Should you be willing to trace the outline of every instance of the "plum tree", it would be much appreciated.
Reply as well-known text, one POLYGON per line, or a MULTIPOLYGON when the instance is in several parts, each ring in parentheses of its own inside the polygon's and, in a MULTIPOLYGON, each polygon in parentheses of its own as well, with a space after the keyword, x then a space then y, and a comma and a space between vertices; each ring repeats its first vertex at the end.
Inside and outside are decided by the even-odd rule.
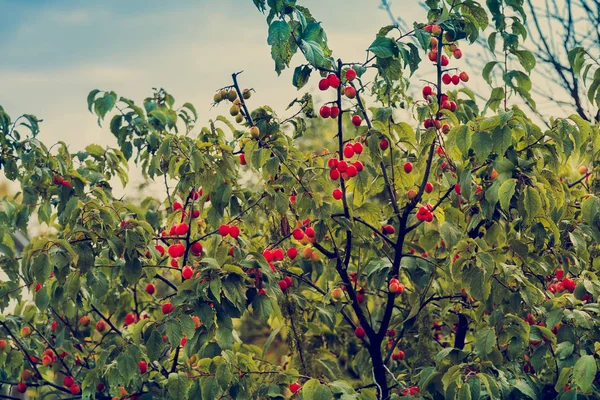
MULTIPOLYGON (((160 88, 139 104, 112 91, 92 90, 87 106, 116 138, 118 149, 91 145, 73 154, 64 143, 48 147, 38 139, 40 121, 29 113, 14 120, 0 107, 0 165, 6 178, 21 184, 21 196, 3 199, 0 211, 0 268, 10 279, 0 283, 0 308, 6 311, 11 299, 18 305, 0 317, 0 390, 12 388, 41 397, 205 399, 232 398, 358 399, 427 398, 491 399, 599 396, 597 376, 600 216, 600 129, 576 115, 552 118, 547 129, 539 127, 511 100, 515 94, 529 98, 534 57, 521 47, 522 8, 519 1, 487 1, 486 8, 474 1, 426 1, 427 16, 406 33, 391 25, 378 31, 363 62, 334 58, 324 30, 314 15, 296 1, 253 1, 267 15, 268 40, 277 73, 289 67, 296 52, 306 59, 294 69, 292 85, 302 90, 314 75, 324 103, 315 105, 310 92, 290 102, 299 109, 285 119, 268 106, 252 108, 251 90, 239 89, 240 72, 214 94, 214 102, 235 118, 220 116, 201 128, 195 107, 189 103, 178 105, 172 95, 160 88), (483 106, 465 85, 470 75, 453 67, 457 58, 469 58, 469 47, 488 26, 490 14, 498 27, 488 38, 505 40, 500 60, 501 80, 483 106), (132 162, 147 180, 164 183, 164 191, 144 198, 113 196, 115 179, 127 188, 127 163, 132 162), (19 252, 10 233, 27 230, 34 219, 50 228, 48 234, 36 236, 19 252), (431 78, 411 95, 411 75, 419 68, 431 78), (316 138, 308 151, 300 150, 308 137, 316 138), (411 110, 414 119, 401 119, 401 109, 411 110), (248 337, 249 327, 260 329, 259 336, 248 337), (23 291, 30 291, 34 301, 27 301, 23 291), (431 65, 420 62, 425 53, 431 65)), ((493 71, 481 72, 487 81, 493 71)))

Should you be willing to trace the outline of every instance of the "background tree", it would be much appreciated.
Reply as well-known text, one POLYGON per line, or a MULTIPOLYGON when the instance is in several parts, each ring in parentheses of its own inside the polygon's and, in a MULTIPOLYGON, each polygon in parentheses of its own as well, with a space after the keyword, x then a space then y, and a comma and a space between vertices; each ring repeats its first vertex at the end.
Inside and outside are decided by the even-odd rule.
MULTIPOLYGON (((522 48, 524 11, 522 1, 487 2, 487 9, 473 1, 427 1, 427 18, 406 32, 389 25, 378 31, 364 61, 345 61, 328 48, 326 33, 310 11, 293 1, 253 1, 267 17, 269 43, 276 71, 294 67, 293 85, 301 90, 312 75, 327 101, 314 105, 310 93, 295 99, 292 117, 281 118, 268 106, 252 107, 252 90, 243 89, 239 71, 214 94, 214 102, 224 106, 233 121, 222 115, 201 128, 193 104, 179 104, 166 90, 158 89, 140 105, 111 91, 92 90, 87 106, 117 139, 118 149, 91 145, 73 154, 63 142, 49 148, 38 140, 39 120, 29 114, 13 120, 0 108, 1 166, 7 178, 21 183, 21 198, 4 198, 0 215, 0 267, 11 279, 0 286, 3 308, 10 298, 20 301, 14 312, 0 317, 0 386, 41 396, 87 398, 204 398, 388 399, 395 398, 570 398, 599 395, 597 373, 600 212, 599 184, 600 142, 598 128, 576 114, 550 119, 547 130, 539 127, 512 101, 517 95, 534 104, 530 74, 536 65, 532 53, 522 48), (498 59, 482 73, 493 89, 483 105, 463 84, 470 75, 454 66, 492 20, 494 28, 486 40, 499 43, 498 59), (118 178, 127 187, 127 161, 132 161, 148 180, 164 181, 164 192, 115 199, 110 182, 118 178), (27 229, 33 217, 50 228, 48 233, 35 236, 18 256, 9 233, 27 229), (433 70, 418 99, 407 95, 413 74, 422 64, 422 55, 433 70), (289 65, 297 52, 306 60, 299 66, 289 65), (400 108, 414 115, 408 122, 398 118, 400 108), (33 292, 33 303, 22 298, 23 289, 33 292), (259 342, 247 334, 262 327, 259 342)), ((584 47, 575 49, 573 59, 583 70, 593 63, 584 47)))

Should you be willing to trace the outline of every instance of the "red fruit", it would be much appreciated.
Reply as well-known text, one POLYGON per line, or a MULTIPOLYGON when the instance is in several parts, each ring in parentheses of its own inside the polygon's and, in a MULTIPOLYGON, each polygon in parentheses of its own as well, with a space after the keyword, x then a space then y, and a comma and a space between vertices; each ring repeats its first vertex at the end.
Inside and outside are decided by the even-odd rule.
POLYGON ((452 82, 454 85, 458 85, 460 83, 460 79, 459 75, 453 75, 452 78, 452 82))
POLYGON ((330 87, 337 89, 338 88, 340 84, 340 80, 337 75, 332 73, 333 74, 329 74, 327 78, 329 83, 330 87))
POLYGON ((468 82, 469 80, 469 76, 466 72, 462 71, 464 72, 461 72, 459 76, 460 80, 464 82, 468 82))
POLYGON ((346 72, 346 77, 347 81, 353 81, 356 77, 357 76, 356 71, 352 69, 348 69, 346 72))
POLYGON ((90 323, 90 317, 88 316, 82 316, 79 321, 79 324, 82 326, 88 326, 90 323))
POLYGON ((134 323, 135 323, 136 319, 135 314, 131 313, 128 313, 125 318, 125 323, 126 325, 130 325, 134 323))
POLYGON ((246 165, 245 155, 243 154, 244 153, 240 154, 239 158, 240 160, 240 164, 242 165, 246 165))
POLYGON ((405 357, 405 353, 401 350, 400 349, 397 353, 398 357, 399 360, 403 360, 405 357))
POLYGON ((360 155, 363 151, 363 146, 360 142, 356 142, 355 144, 354 142, 353 149, 355 154, 360 155))
POLYGON ((336 158, 330 158, 327 163, 329 168, 332 169, 338 168, 337 167, 338 163, 338 159, 336 158))
POLYGON ((350 144, 348 145, 346 145, 343 150, 344 157, 349 158, 353 157, 354 155, 354 150, 352 145, 350 144))
POLYGON ((411 189, 407 191, 407 197, 411 200, 415 198, 417 194, 417 191, 413 189, 411 189))
POLYGON ((339 179, 340 177, 340 171, 336 169, 334 169, 330 171, 329 176, 330 174, 330 179, 334 180, 334 181, 339 179))
POLYGON ((324 78, 320 80, 318 86, 321 91, 325 91, 325 90, 329 89, 330 86, 329 81, 327 78, 324 78))
POLYGON ((449 60, 447 56, 446 55, 442 55, 441 60, 441 65, 443 66, 447 66, 449 62, 449 60))
POLYGON ((424 192, 430 193, 432 192, 434 188, 432 184, 429 182, 427 182, 424 189, 426 191, 424 192))
POLYGON ((285 282, 288 288, 293 286, 293 281, 291 277, 287 276, 284 279, 285 282))
POLYGON ((193 270, 191 267, 187 266, 185 266, 182 270, 182 277, 187 280, 188 279, 192 278, 193 274, 193 270))
POLYGON ((361 125, 362 124, 362 120, 360 116, 356 115, 355 114, 352 118, 352 121, 353 125, 357 127, 361 125))
POLYGON ((355 330, 355 336, 360 339, 362 339, 366 336, 366 332, 365 332, 364 328, 363 328, 359 326, 355 330))
POLYGON ((201 187, 199 191, 198 191, 194 189, 191 190, 189 195, 189 199, 190 198, 194 200, 198 200, 199 198, 202 194, 202 190, 201 187))
POLYGON ((165 252, 165 251, 164 247, 160 245, 156 245, 155 248, 160 254, 162 256, 164 256, 165 252))
POLYGON ((164 303, 161 308, 163 314, 167 314, 171 313, 174 309, 173 305, 170 303, 164 303))
POLYGON ((150 283, 148 283, 145 289, 147 293, 151 295, 154 294, 156 289, 154 284, 150 283))
POLYGON ((356 168, 357 172, 360 172, 364 170, 364 165, 359 161, 357 161, 353 163, 353 166, 356 168))
POLYGON ((356 91, 352 86, 348 86, 344 88, 344 95, 350 99, 354 99, 356 96, 356 91))
POLYGON ((320 108, 319 113, 322 118, 329 118, 331 114, 331 112, 330 107, 324 105, 320 108))
POLYGON ((443 124, 441 128, 441 129, 444 134, 448 134, 450 131, 450 126, 447 124, 443 124))
POLYGON ((310 238, 314 238, 315 236, 315 232, 313 228, 311 227, 307 227, 305 230, 305 234, 310 238))
POLYGON ((273 256, 273 259, 276 261, 283 261, 285 257, 285 252, 280 248, 276 249, 272 252, 273 256))
POLYGON ((460 195, 461 193, 461 188, 459 184, 455 184, 454 189, 456 193, 456 194, 460 195))
POLYGON ((452 101, 450 103, 450 110, 451 112, 455 112, 457 108, 456 102, 452 101))
POLYGON ((565 290, 571 293, 575 290, 576 285, 575 281, 569 278, 564 278, 562 282, 561 283, 565 290))
POLYGON ((235 226, 230 226, 230 230, 229 233, 231 237, 235 239, 239 237, 240 231, 239 227, 234 225, 235 226))
POLYGON ((444 73, 442 77, 442 82, 447 85, 451 83, 452 79, 452 78, 448 73, 444 73))
POLYGON ((258 295, 266 295, 266 290, 263 288, 262 288, 258 291, 258 295))
POLYGON ((224 237, 230 234, 230 226, 223 224, 219 227, 219 234, 223 237, 224 237))
POLYGON ((434 127, 434 123, 432 119, 425 119, 423 123, 424 128, 426 128, 426 129, 434 127))
POLYGON ((389 144, 388 140, 386 139, 381 139, 379 146, 382 151, 384 151, 388 148, 389 144))
POLYGON ((70 182, 66 180, 64 180, 61 182, 61 186, 66 187, 70 187, 70 182))
POLYGON ((286 281, 284 280, 280 280, 279 282, 278 280, 278 285, 282 291, 283 292, 285 292, 288 287, 286 281))
POLYGON ((299 391, 301 387, 300 383, 296 382, 295 382, 289 385, 289 387, 290 391, 295 394, 295 393, 299 391))
POLYGON ((335 119, 339 117, 340 111, 339 107, 338 107, 334 105, 330 107, 330 118, 335 119))
POLYGON ((348 164, 346 162, 342 160, 343 161, 338 162, 337 168, 340 173, 346 172, 347 168, 348 168, 348 164))
POLYGON ((439 36, 442 32, 442 30, 440 26, 438 25, 432 25, 431 30, 432 35, 435 36, 439 36))
POLYGON ((295 228, 292 233, 294 238, 294 239, 298 240, 302 240, 304 238, 305 234, 303 230, 299 228, 295 228))
POLYGON ((74 383, 74 378, 70 376, 66 376, 63 380, 63 384, 65 387, 69 387, 73 385, 74 383))
POLYGON ((179 257, 179 252, 180 252, 178 244, 174 244, 168 247, 168 253, 171 258, 175 258, 179 257))
POLYGON ((46 355, 42 357, 42 365, 47 366, 51 365, 52 363, 52 357, 47 355, 46 355))
POLYGON ((186 347, 185 346, 187 342, 187 337, 185 336, 181 339, 180 344, 180 346, 182 347, 186 347))
POLYGON ((565 271, 561 269, 559 269, 555 271, 555 275, 558 281, 562 281, 564 277, 565 271))
POLYGON ((146 373, 147 371, 147 363, 144 361, 140 361, 138 364, 138 365, 140 372, 142 375, 146 373))
POLYGON ((287 251, 287 256, 291 259, 295 259, 295 258, 298 254, 298 250, 294 247, 289 247, 287 251))
POLYGON ((81 389, 79 385, 78 384, 74 384, 70 386, 70 391, 72 395, 78 395, 80 393, 81 389))
POLYGON ((189 230, 189 227, 187 223, 181 223, 176 226, 176 234, 181 236, 187 234, 189 230))
POLYGON ((406 162, 403 167, 405 173, 409 173, 413 170, 413 166, 412 163, 408 162, 406 162))
POLYGON ((432 31, 432 25, 426 25, 424 28, 425 31, 431 33, 432 31))
POLYGON ((19 393, 25 393, 27 389, 27 385, 23 382, 19 382, 17 385, 17 389, 19 393))
POLYGON ((347 174, 350 178, 355 176, 358 174, 358 170, 357 169, 354 165, 350 165, 349 167, 348 165, 346 172, 347 174))
POLYGON ((290 198, 290 203, 293 204, 294 204, 296 200, 296 196, 295 195, 291 195, 290 198))
POLYGON ((199 242, 194 242, 191 246, 190 248, 193 255, 195 256, 199 256, 202 254, 203 248, 202 244, 199 242))
POLYGON ((7 345, 7 341, 5 340, 0 340, 0 353, 2 352, 6 349, 7 345))
MULTIPOLYGON (((98 332, 102 332, 106 329, 106 325, 105 321, 101 320, 96 323, 96 329, 98 332)), ((71 385, 67 385, 65 386, 69 386, 71 385)))
POLYGON ((338 188, 335 188, 332 194, 334 198, 334 199, 339 200, 341 199, 343 195, 342 191, 338 188))
POLYGON ((100 392, 104 390, 105 387, 103 383, 98 383, 96 386, 96 390, 100 392))
POLYGON ((181 203, 176 201, 176 202, 173 203, 173 209, 176 210, 182 210, 183 208, 182 204, 181 203))
POLYGON ((390 235, 395 233, 395 228, 391 225, 384 225, 382 228, 382 233, 387 234, 385 235, 390 235))
POLYGON ((434 49, 428 53, 428 57, 431 62, 436 62, 437 60, 438 53, 437 50, 434 49))
POLYGON ((462 51, 459 49, 455 49, 453 53, 454 58, 459 59, 462 57, 462 51))
POLYGON ((433 93, 433 89, 429 86, 425 86, 422 90, 422 94, 425 99, 427 99, 433 93))
POLYGON ((267 249, 265 249, 262 254, 265 258, 269 264, 272 260, 273 262, 273 253, 271 250, 267 249))

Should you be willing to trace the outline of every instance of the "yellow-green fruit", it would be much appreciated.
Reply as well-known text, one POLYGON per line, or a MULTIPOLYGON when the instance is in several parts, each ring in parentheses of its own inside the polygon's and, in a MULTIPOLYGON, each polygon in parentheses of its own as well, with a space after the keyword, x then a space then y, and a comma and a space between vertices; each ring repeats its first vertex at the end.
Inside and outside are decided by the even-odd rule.
POLYGON ((220 103, 218 102, 222 101, 222 96, 220 92, 217 92, 214 96, 214 102, 216 103, 220 103))
POLYGON ((335 300, 340 300, 343 296, 343 291, 341 288, 337 287, 333 289, 331 293, 331 297, 335 300))
POLYGON ((230 109, 230 115, 232 116, 236 116, 240 113, 240 109, 239 106, 235 105, 233 105, 230 109))
POLYGON ((258 127, 254 126, 250 128, 250 135, 254 138, 258 138, 260 134, 260 131, 258 127))
POLYGON ((251 97, 251 91, 248 89, 244 89, 243 92, 243 98, 247 100, 248 99, 251 97))
POLYGON ((227 99, 228 95, 228 94, 227 90, 224 90, 224 89, 220 91, 221 98, 223 99, 227 99))
POLYGON ((313 254, 313 252, 311 248, 309 247, 305 247, 302 253, 303 258, 307 259, 311 259, 313 254))
POLYGON ((242 115, 241 114, 237 114, 239 115, 236 115, 235 120, 237 123, 241 123, 244 119, 242 115))
POLYGON ((228 100, 233 102, 237 97, 237 94, 235 90, 231 89, 227 94, 227 96, 228 100))
POLYGON ((241 102, 239 98, 236 98, 233 102, 233 104, 237 105, 241 105, 241 102))

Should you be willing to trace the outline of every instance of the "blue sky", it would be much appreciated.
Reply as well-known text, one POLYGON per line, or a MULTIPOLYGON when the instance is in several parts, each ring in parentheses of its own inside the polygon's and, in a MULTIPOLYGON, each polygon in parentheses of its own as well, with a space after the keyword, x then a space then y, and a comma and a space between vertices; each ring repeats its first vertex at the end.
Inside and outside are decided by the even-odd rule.
MULTIPOLYGON (((116 91, 120 95, 139 101, 151 93, 151 87, 165 87, 179 102, 190 101, 196 105, 203 121, 225 110, 212 110, 210 104, 215 89, 230 83, 230 73, 244 69, 241 85, 256 88, 255 105, 276 104, 281 111, 296 94, 289 70, 278 77, 274 71, 269 48, 266 43, 267 29, 264 16, 255 7, 251 0, 189 0, 169 1, 147 0, 108 0, 97 2, 66 0, 0 0, 0 29, 2 62, 0 66, 0 104, 14 117, 23 113, 32 113, 44 120, 41 138, 47 142, 66 141, 74 152, 92 142, 110 146, 115 142, 107 129, 99 129, 93 115, 88 113, 85 101, 88 92, 96 88, 116 91)), ((344 0, 342 9, 334 0, 301 0, 323 24, 328 34, 331 48, 344 59, 361 59, 379 27, 389 23, 387 14, 379 8, 380 0, 344 0)), ((409 21, 425 14, 416 1, 401 2, 394 9, 409 21)))

